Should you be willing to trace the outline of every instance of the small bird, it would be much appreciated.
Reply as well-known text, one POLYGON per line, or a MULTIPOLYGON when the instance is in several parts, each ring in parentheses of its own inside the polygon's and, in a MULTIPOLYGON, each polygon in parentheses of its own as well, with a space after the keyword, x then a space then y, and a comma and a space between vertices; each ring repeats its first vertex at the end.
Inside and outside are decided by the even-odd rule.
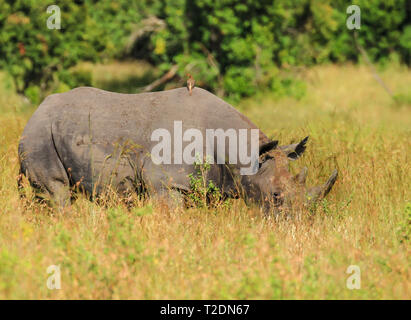
POLYGON ((189 91, 190 97, 192 94, 192 90, 193 90, 195 85, 195 81, 192 76, 191 74, 187 74, 188 78, 189 77, 187 81, 187 87, 189 91))

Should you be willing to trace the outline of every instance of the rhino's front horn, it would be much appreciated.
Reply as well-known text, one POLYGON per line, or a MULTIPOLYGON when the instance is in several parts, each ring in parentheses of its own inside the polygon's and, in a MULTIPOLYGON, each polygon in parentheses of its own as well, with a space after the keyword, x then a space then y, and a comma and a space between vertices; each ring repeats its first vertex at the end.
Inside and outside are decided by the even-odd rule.
POLYGON ((308 189, 307 194, 308 199, 311 201, 316 201, 322 198, 323 198, 329 193, 337 179, 338 175, 338 171, 334 170, 330 177, 325 184, 308 189))

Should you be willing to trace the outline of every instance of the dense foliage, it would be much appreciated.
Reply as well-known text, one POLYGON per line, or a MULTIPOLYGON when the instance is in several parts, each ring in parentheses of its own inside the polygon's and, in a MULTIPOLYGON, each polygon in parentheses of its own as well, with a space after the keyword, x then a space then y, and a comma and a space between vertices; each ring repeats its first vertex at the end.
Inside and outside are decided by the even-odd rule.
MULTIPOLYGON (((261 88, 276 90, 292 89, 294 82, 278 74, 279 67, 304 66, 326 62, 358 61, 360 56, 354 42, 353 31, 346 28, 347 8, 352 2, 343 0, 331 1, 297 0, 293 1, 253 0, 195 0, 140 0, 136 1, 84 0, 70 1, 0 0, 0 67, 7 69, 15 81, 17 90, 24 93, 34 100, 44 91, 60 91, 74 86, 90 84, 90 76, 85 73, 69 71, 71 67, 82 61, 97 61, 102 59, 121 58, 145 59, 165 72, 174 65, 178 65, 177 75, 184 79, 186 73, 194 74, 198 84, 222 95, 249 96, 261 88), (61 10, 61 30, 49 30, 45 23, 50 15, 46 12, 47 6, 57 4, 61 10)), ((359 44, 364 47, 373 61, 383 63, 393 58, 411 65, 411 3, 407 0, 360 0, 355 2, 361 9, 361 29, 357 31, 359 44)))

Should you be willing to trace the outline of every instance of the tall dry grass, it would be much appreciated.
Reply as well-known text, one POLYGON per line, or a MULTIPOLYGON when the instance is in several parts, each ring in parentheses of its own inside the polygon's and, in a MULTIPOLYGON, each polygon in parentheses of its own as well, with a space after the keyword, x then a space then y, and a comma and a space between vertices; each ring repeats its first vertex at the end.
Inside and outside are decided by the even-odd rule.
MULTIPOLYGON (((23 105, 18 97, 13 94, 9 79, 0 72, 0 298, 5 299, 130 299, 198 299, 338 299, 410 299, 411 158, 411 106, 395 106, 365 67, 348 66, 318 66, 300 75, 307 82, 307 95, 299 101, 289 98, 278 99, 265 95, 242 102, 238 107, 268 134, 286 143, 311 135, 305 156, 291 165, 293 171, 305 165, 309 168, 309 184, 320 183, 336 167, 341 174, 327 200, 320 203, 314 216, 304 216, 297 219, 275 221, 263 218, 258 208, 248 208, 240 201, 232 201, 229 207, 172 211, 158 203, 142 203, 129 210, 113 195, 104 207, 80 198, 65 216, 29 200, 20 201, 16 188, 18 139, 27 120, 34 109, 23 105), (48 265, 61 265, 61 290, 49 290, 46 285, 48 265), (361 269, 361 290, 349 290, 346 286, 348 265, 358 265, 361 269)), ((400 67, 390 67, 380 74, 394 92, 410 95, 411 71, 400 67)))

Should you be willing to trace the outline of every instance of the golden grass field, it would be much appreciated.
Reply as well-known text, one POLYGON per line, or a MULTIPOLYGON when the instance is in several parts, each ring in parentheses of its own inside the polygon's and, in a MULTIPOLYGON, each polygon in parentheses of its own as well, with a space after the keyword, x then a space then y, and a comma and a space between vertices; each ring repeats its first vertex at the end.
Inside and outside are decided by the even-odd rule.
MULTIPOLYGON (((80 198, 65 215, 27 199, 20 200, 16 186, 16 177, 18 173, 17 144, 22 131, 35 106, 24 105, 19 97, 13 93, 11 81, 3 72, 0 76, 0 299, 410 299, 411 159, 411 105, 394 103, 365 66, 329 66, 314 67, 299 74, 306 84, 306 95, 299 100, 263 94, 240 102, 236 107, 250 117, 264 132, 285 144, 310 135, 307 151, 301 159, 291 164, 292 172, 305 165, 309 168, 308 184, 323 183, 334 168, 339 169, 339 179, 326 200, 320 203, 314 215, 308 213, 298 218, 274 220, 264 218, 258 208, 247 208, 241 200, 233 200, 228 207, 168 211, 167 207, 153 203, 139 203, 130 211, 113 196, 104 207, 80 198), (351 264, 361 267, 361 290, 350 290, 346 288, 347 269, 351 264), (61 265, 61 290, 51 290, 46 287, 48 265, 61 265)), ((411 70, 398 66, 392 66, 381 71, 381 77, 395 93, 410 95, 411 70)))

